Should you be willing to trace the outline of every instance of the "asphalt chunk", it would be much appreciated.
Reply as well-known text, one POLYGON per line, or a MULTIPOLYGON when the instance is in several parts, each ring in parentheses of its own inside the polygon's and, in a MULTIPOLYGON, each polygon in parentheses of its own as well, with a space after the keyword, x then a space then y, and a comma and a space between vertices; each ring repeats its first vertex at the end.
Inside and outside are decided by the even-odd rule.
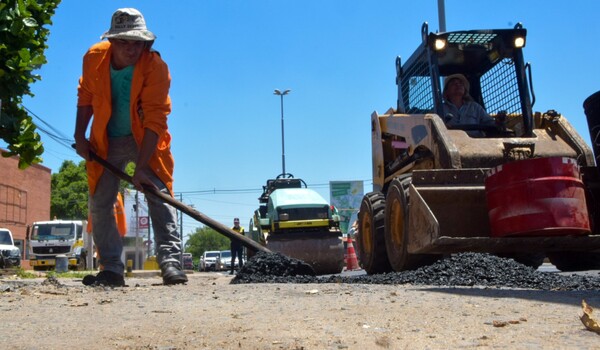
POLYGON ((300 276, 315 277, 315 272, 311 266, 300 260, 287 257, 279 253, 273 253, 259 252, 246 262, 231 283, 269 283, 270 280, 277 277, 286 278, 297 278, 300 276))
POLYGON ((493 288, 514 288, 544 290, 600 290, 600 276, 588 276, 574 275, 568 276, 547 272, 542 272, 507 258, 502 258, 491 254, 479 253, 462 253, 440 260, 433 264, 410 271, 388 273, 371 275, 349 276, 322 276, 318 277, 313 274, 304 273, 300 266, 307 265, 297 260, 288 258, 278 253, 261 253, 249 259, 240 272, 231 282, 235 284, 248 283, 349 283, 372 284, 403 284, 445 286, 451 287, 478 286, 493 288))

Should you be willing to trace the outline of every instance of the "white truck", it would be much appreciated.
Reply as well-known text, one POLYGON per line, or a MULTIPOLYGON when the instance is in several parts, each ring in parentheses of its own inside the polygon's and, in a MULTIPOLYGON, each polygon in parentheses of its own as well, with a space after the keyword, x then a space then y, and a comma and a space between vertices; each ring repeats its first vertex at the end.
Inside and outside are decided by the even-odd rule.
POLYGON ((63 255, 67 257, 69 269, 76 270, 84 270, 93 268, 93 256, 94 250, 92 236, 86 232, 87 221, 83 220, 54 220, 50 221, 41 221, 35 222, 28 228, 27 233, 28 244, 30 252, 30 264, 34 270, 46 270, 55 269, 56 265, 56 259, 58 255, 63 255))
POLYGON ((0 268, 19 267, 21 263, 21 253, 19 248, 15 246, 13 237, 11 231, 5 228, 0 228, 0 268))

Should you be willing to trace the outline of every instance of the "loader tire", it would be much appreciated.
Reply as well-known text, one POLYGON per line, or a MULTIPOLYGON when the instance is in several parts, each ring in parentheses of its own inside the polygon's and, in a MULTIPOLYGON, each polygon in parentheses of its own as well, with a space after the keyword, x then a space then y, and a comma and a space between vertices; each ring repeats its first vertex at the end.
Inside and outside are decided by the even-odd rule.
POLYGON ((440 255, 426 254, 409 254, 407 249, 409 241, 408 228, 409 230, 409 213, 408 209, 409 199, 409 187, 411 183, 411 178, 410 174, 406 174, 392 180, 387 193, 385 213, 385 238, 386 250, 389 262, 393 270, 398 272, 408 270, 413 270, 423 266, 430 265, 442 257, 440 255))
POLYGON ((384 220, 385 198, 381 192, 372 192, 365 195, 361 203, 359 214, 359 229, 356 238, 358 260, 363 269, 369 274, 383 273, 392 271, 386 252, 384 232, 384 220))
POLYGON ((564 272, 578 271, 593 270, 600 269, 600 253, 582 252, 553 252, 547 254, 550 261, 558 269, 564 272))

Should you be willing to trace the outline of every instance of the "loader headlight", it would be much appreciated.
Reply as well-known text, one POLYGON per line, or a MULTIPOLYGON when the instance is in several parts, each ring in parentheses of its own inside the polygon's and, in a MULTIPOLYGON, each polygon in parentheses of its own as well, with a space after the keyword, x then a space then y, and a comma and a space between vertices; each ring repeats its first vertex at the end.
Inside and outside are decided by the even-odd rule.
POLYGON ((279 220, 282 221, 288 221, 289 219, 289 214, 287 213, 283 213, 279 214, 279 220))
POLYGON ((514 40, 514 44, 515 48, 521 48, 525 46, 525 38, 523 37, 516 37, 514 40))
POLYGON ((445 48, 447 43, 445 39, 443 39, 439 38, 435 40, 434 44, 434 48, 436 51, 440 51, 444 49, 445 48))

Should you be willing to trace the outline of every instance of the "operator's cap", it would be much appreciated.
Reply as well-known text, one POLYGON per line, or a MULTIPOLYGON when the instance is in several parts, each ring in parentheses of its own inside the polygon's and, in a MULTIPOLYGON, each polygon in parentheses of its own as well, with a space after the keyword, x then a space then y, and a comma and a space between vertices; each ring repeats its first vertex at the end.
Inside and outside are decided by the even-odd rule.
POLYGON ((157 38, 152 32, 147 29, 145 20, 141 12, 134 8, 122 8, 115 11, 112 17, 110 29, 101 36, 101 39, 109 38, 117 39, 141 41, 153 41, 157 38))
POLYGON ((444 91, 446 90, 447 86, 451 80, 456 79, 458 79, 462 81, 464 86, 465 86, 465 93, 467 93, 468 94, 470 90, 470 86, 469 82, 463 74, 457 73, 458 74, 453 74, 446 77, 445 76, 444 83, 444 91))

